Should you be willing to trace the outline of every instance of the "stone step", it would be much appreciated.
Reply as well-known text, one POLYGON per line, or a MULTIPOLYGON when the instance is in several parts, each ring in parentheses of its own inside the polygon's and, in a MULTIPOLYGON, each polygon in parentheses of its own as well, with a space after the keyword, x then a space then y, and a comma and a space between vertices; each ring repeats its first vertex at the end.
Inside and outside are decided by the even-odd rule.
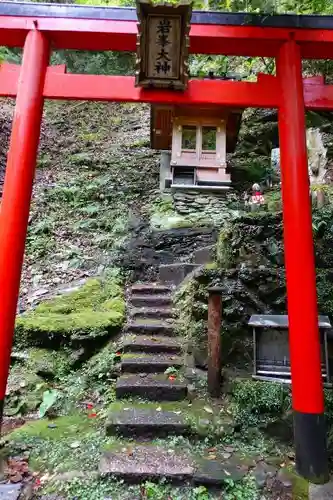
POLYGON ((186 263, 175 263, 173 264, 167 264, 159 266, 159 278, 161 282, 168 284, 172 284, 177 287, 185 278, 189 274, 200 266, 196 264, 186 263))
POLYGON ((166 336, 158 335, 154 336, 144 335, 126 335, 123 340, 123 352, 135 352, 158 353, 181 353, 182 349, 181 338, 177 337, 171 338, 166 336))
POLYGON ((101 459, 99 467, 99 471, 102 476, 110 476, 130 482, 141 482, 148 479, 153 480, 160 480, 164 479, 173 483, 178 483, 192 479, 194 472, 194 467, 191 458, 184 454, 180 454, 170 451, 163 447, 144 445, 137 445, 128 449, 116 451, 108 451, 104 453, 101 459))
POLYGON ((184 417, 174 412, 158 410, 151 408, 125 408, 121 411, 113 413, 109 416, 106 426, 107 435, 120 434, 129 437, 135 436, 138 437, 165 437, 171 434, 175 435, 189 433, 191 429, 189 423, 187 423, 184 417))
POLYGON ((127 331, 134 333, 150 334, 173 335, 174 333, 174 326, 172 322, 162 321, 163 320, 144 319, 140 320, 139 319, 131 321, 127 325, 127 331))
POLYGON ((141 374, 139 375, 123 375, 119 377, 116 386, 116 394, 117 398, 130 397, 141 397, 148 400, 155 401, 178 401, 187 397, 187 384, 176 379, 173 381, 169 380, 167 376, 163 374, 141 374))
POLYGON ((141 284, 140 283, 133 285, 130 289, 132 295, 158 295, 171 294, 173 290, 174 289, 170 286, 154 283, 145 283, 141 284))
POLYGON ((115 478, 124 480, 128 483, 140 483, 147 480, 159 482, 161 480, 177 484, 184 483, 198 485, 205 485, 209 487, 220 488, 231 482, 240 483, 249 472, 250 467, 240 459, 225 459, 221 456, 217 460, 204 457, 192 457, 190 450, 184 451, 177 451, 169 446, 145 445, 131 441, 111 451, 104 451, 99 466, 99 472, 102 477, 111 476, 115 478))
POLYGON ((129 309, 129 316, 132 318, 157 318, 155 319, 164 318, 173 318, 174 314, 174 312, 173 308, 167 307, 161 307, 157 308, 157 307, 153 308, 149 307, 138 307, 140 308, 135 308, 129 309))
POLYGON ((122 357, 121 362, 121 368, 123 373, 158 373, 163 372, 170 367, 180 368, 183 364, 183 360, 182 357, 169 355, 164 353, 165 354, 158 354, 150 355, 148 354, 139 356, 138 354, 126 354, 122 357))
POLYGON ((193 263, 201 265, 206 264, 215 261, 216 247, 215 245, 211 245, 209 246, 200 248, 194 252, 193 259, 193 263))
POLYGON ((156 308, 166 306, 172 306, 172 295, 135 295, 131 297, 131 305, 135 307, 145 307, 156 308))

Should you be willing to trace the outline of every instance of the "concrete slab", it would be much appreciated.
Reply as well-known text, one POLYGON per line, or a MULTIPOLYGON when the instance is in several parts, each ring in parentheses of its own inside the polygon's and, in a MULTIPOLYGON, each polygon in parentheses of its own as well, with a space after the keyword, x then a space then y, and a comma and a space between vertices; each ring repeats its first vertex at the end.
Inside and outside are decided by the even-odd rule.
POLYGON ((172 264, 160 265, 159 270, 159 278, 161 282, 166 283, 171 283, 177 286, 184 280, 186 276, 194 270, 199 267, 197 264, 178 263, 172 264))
POLYGON ((20 482, 19 484, 0 484, 0 500, 18 500, 23 486, 20 482))
POLYGON ((164 478, 170 481, 183 481, 192 478, 194 470, 191 459, 184 455, 179 455, 170 450, 159 447, 149 446, 135 446, 129 454, 127 450, 118 452, 105 452, 101 460, 99 469, 101 476, 110 475, 114 477, 120 477, 126 480, 135 482, 147 479, 160 479, 164 478))
POLYGON ((309 486, 309 500, 333 500, 333 479, 328 483, 323 485, 319 485, 311 484, 309 486))
POLYGON ((124 409, 117 413, 110 414, 107 424, 107 433, 109 434, 120 433, 127 436, 139 435, 142 436, 150 436, 176 434, 183 434, 191 429, 182 416, 169 411, 158 411, 154 409, 128 408, 126 411, 124 409))

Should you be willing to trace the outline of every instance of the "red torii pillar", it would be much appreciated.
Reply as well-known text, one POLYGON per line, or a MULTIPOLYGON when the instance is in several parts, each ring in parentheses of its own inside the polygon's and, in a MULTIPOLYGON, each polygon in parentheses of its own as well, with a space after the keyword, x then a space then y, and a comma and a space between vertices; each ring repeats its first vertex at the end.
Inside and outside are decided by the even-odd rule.
POLYGON ((292 399, 294 415, 294 436, 296 452, 296 469, 304 477, 314 482, 324 482, 328 480, 328 466, 326 444, 326 429, 324 413, 324 404, 318 320, 315 263, 312 230, 312 219, 310 199, 306 141, 305 134, 305 112, 302 76, 302 62, 300 48, 292 38, 281 47, 277 60, 277 73, 281 89, 281 102, 279 110, 279 125, 284 232, 285 264, 286 273, 292 389, 292 399))
POLYGON ((23 260, 30 205, 43 109, 43 92, 45 77, 49 59, 49 43, 43 34, 37 30, 31 30, 26 37, 16 99, 16 103, 6 169, 0 216, 0 302, 1 306, 0 323, 0 429, 2 420, 4 401, 10 362, 12 342, 23 260))

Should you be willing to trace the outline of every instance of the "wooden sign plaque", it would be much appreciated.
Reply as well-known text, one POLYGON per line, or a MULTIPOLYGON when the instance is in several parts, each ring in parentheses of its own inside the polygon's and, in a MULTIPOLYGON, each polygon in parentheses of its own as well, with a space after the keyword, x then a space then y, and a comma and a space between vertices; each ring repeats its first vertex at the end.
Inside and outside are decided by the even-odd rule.
POLYGON ((137 0, 138 30, 136 72, 136 86, 147 88, 169 88, 177 90, 183 90, 187 87, 188 75, 188 58, 189 34, 192 6, 190 2, 182 2, 176 5, 170 4, 153 4, 148 0, 137 0))

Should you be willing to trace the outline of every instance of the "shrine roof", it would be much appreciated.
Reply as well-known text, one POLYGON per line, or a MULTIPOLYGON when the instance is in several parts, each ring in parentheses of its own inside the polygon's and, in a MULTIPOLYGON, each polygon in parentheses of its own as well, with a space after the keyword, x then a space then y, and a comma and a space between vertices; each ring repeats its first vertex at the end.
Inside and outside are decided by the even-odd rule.
MULTIPOLYGON (((88 19, 130 21, 137 21, 136 9, 123 7, 100 7, 100 6, 46 3, 16 2, 8 1, 0 2, 0 16, 44 17, 82 19, 88 19)), ((297 15, 289 14, 277 15, 261 14, 239 13, 204 11, 193 11, 191 22, 193 24, 219 25, 230 26, 242 26, 288 28, 321 29, 333 29, 333 16, 311 15, 297 15)))
MULTIPOLYGON (((248 325, 255 327, 270 328, 268 327, 277 328, 289 328, 289 320, 287 315, 268 315, 262 314, 264 315, 252 315, 250 319, 248 325)), ((328 316, 318 316, 318 325, 320 328, 329 329, 331 328, 331 324, 328 316)))

